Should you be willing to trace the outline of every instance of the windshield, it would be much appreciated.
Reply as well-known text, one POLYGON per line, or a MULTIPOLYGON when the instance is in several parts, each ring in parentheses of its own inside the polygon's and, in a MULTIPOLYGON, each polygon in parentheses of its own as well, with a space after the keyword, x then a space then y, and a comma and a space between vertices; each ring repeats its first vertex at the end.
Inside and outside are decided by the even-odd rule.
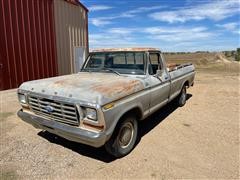
POLYGON ((143 52, 108 52, 110 53, 104 52, 98 52, 100 53, 96 53, 90 54, 90 55, 87 62, 82 70, 83 71, 92 71, 96 72, 97 71, 102 72, 102 71, 106 72, 110 72, 120 74, 129 74, 144 75, 145 63, 145 53, 143 52))

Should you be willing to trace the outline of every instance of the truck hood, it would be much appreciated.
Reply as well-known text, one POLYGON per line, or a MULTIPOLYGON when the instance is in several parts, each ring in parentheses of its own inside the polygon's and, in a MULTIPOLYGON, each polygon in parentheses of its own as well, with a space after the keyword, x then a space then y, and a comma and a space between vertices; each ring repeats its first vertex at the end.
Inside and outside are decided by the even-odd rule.
POLYGON ((145 86, 143 80, 140 78, 124 76, 120 76, 116 74, 108 73, 100 73, 80 72, 80 73, 50 78, 31 81, 23 83, 19 88, 19 89, 41 94, 52 96, 56 96, 68 98, 73 98, 76 100, 103 105, 116 100, 132 94, 144 89, 145 86))

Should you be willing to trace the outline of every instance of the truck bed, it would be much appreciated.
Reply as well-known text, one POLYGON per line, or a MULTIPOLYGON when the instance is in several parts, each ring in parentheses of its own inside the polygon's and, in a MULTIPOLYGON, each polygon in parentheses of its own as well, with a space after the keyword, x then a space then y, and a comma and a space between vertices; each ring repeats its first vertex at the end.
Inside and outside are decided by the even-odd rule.
POLYGON ((193 66, 192 63, 186 63, 182 64, 170 63, 172 64, 167 64, 167 68, 168 72, 171 72, 185 67, 189 66, 193 66))

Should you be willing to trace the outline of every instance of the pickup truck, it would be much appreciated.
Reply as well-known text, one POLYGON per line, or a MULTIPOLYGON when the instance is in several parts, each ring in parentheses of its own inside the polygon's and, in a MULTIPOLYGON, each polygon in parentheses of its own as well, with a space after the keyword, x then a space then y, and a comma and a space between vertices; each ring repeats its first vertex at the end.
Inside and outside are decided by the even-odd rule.
POLYGON ((138 123, 174 99, 179 106, 185 105, 187 96, 186 89, 194 84, 195 69, 192 64, 176 64, 166 65, 163 54, 160 50, 153 48, 116 48, 114 49, 100 49, 91 52, 82 67, 79 73, 26 82, 21 85, 18 90, 18 98, 22 108, 18 112, 18 116, 24 121, 32 125, 36 128, 41 129, 60 136, 69 140, 89 145, 95 147, 105 146, 107 152, 116 157, 121 157, 127 155, 134 147, 138 133, 138 123))

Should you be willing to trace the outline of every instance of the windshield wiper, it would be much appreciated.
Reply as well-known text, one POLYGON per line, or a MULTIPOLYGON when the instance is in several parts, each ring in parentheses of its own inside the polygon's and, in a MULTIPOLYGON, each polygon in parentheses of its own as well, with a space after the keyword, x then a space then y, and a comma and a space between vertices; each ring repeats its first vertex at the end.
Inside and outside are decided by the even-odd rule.
POLYGON ((120 76, 120 75, 121 74, 116 71, 112 69, 104 67, 104 68, 99 69, 102 71, 112 72, 120 76))

